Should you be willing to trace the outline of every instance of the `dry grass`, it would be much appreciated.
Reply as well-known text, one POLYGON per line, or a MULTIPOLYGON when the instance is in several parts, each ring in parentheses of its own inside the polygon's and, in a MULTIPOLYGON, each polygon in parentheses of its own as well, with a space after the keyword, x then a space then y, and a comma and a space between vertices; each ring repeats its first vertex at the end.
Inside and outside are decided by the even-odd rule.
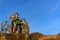
POLYGON ((60 34, 54 35, 47 35, 49 36, 45 35, 41 34, 41 33, 36 32, 34 33, 29 34, 29 37, 26 39, 26 38, 25 34, 20 34, 22 33, 17 34, 13 33, 12 34, 0 33, 0 40, 55 40, 60 40, 60 34))

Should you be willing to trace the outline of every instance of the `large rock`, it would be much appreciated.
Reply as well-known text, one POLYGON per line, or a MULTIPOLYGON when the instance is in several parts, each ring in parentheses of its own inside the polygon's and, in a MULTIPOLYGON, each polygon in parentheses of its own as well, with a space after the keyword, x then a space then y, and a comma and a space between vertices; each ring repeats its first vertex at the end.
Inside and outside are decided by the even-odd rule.
POLYGON ((35 33, 31 33, 29 37, 30 37, 30 40, 38 40, 38 39, 43 37, 44 35, 40 33, 36 32, 35 33))
MULTIPOLYGON (((55 35, 44 35, 40 33, 36 32, 34 33, 29 34, 29 36, 28 40, 60 40, 60 33, 55 35)), ((21 33, 17 34, 14 33, 10 34, 4 33, 0 33, 0 40, 25 40, 25 34, 19 34, 21 33)))

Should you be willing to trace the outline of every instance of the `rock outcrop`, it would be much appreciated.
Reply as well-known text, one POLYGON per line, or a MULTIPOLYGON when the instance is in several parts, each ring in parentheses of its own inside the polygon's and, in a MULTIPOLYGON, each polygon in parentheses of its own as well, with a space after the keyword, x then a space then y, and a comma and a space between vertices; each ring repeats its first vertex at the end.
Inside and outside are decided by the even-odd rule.
MULTIPOLYGON (((55 35, 44 35, 40 33, 37 32, 29 34, 28 40, 60 40, 60 33, 55 35)), ((15 33, 10 34, 4 33, 0 33, 0 40, 25 40, 25 35, 23 34, 18 33, 20 34, 13 34, 15 33)))

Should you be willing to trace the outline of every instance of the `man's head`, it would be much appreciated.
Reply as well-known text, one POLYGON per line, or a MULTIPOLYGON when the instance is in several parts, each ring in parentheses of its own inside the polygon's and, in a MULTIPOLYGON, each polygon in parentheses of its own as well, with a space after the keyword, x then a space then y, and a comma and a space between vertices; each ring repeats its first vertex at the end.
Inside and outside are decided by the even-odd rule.
POLYGON ((16 12, 15 16, 18 17, 20 15, 16 12))

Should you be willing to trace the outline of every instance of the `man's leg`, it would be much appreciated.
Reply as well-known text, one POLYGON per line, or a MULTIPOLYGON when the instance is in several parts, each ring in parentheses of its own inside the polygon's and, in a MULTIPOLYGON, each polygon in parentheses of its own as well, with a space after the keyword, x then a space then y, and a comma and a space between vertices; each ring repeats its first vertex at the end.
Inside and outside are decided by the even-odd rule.
POLYGON ((13 32, 15 32, 16 27, 16 23, 15 25, 14 23, 13 32))

